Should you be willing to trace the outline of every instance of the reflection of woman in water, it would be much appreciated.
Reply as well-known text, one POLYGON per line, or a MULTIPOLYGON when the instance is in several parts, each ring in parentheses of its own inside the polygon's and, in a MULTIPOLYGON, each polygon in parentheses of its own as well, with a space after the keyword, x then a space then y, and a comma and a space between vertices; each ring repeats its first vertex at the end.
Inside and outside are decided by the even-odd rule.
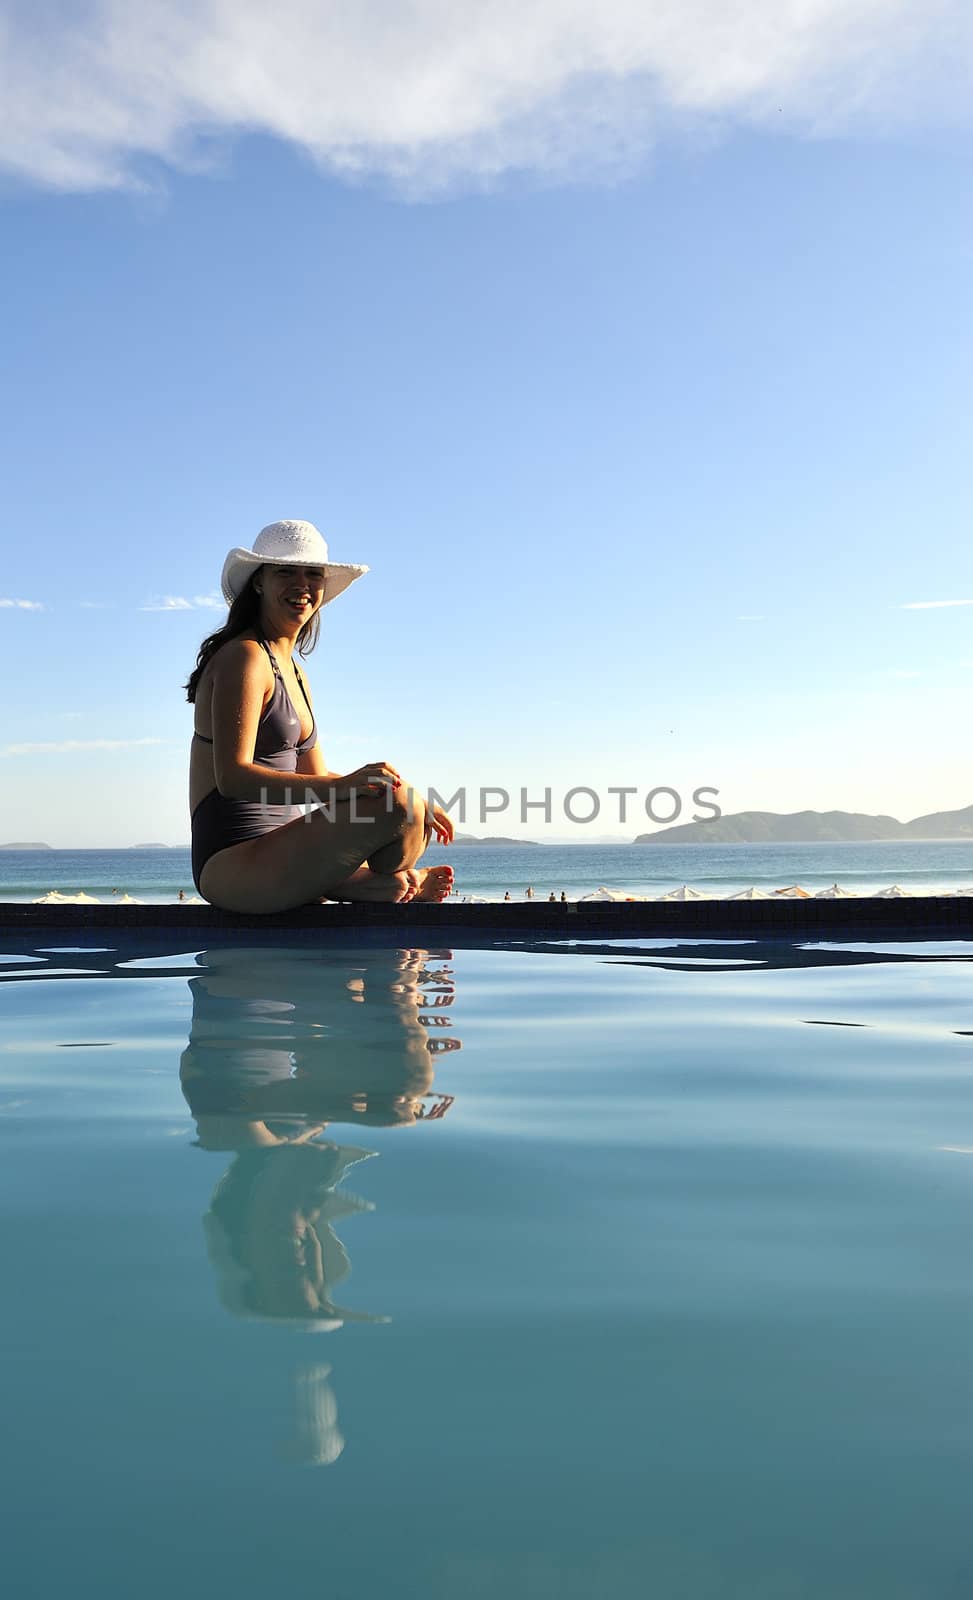
POLYGON ((452 973, 426 950, 333 953, 275 948, 220 949, 199 955, 200 976, 190 980, 194 1019, 181 1066, 182 1087, 197 1123, 200 1144, 209 1149, 269 1148, 314 1137, 332 1120, 380 1126, 406 1125, 440 1114, 447 1097, 432 1095, 435 1055, 458 1049, 447 1012, 453 998, 452 973))
POLYGON ((193 1019, 189 1043, 181 1061, 181 1081, 204 1148, 239 1152, 213 1197, 206 1232, 225 1303, 236 1311, 278 1318, 347 1320, 330 1302, 330 1288, 349 1272, 347 1257, 329 1224, 338 1217, 368 1206, 335 1190, 348 1167, 371 1152, 320 1140, 330 1121, 377 1126, 401 1126, 444 1115, 452 1097, 432 1094, 434 1055, 460 1046, 458 1039, 429 1035, 428 1027, 448 1021, 442 1010, 453 999, 449 968, 432 968, 426 951, 372 952, 334 957, 317 951, 242 948, 208 952, 197 958, 203 972, 191 981, 193 1019))
POLYGON ((330 1292, 351 1271, 348 1256, 331 1225, 341 1218, 372 1207, 352 1194, 334 1192, 349 1166, 368 1159, 370 1152, 349 1147, 296 1142, 283 1144, 272 1152, 259 1148, 241 1151, 216 1188, 204 1224, 210 1258, 219 1273, 221 1302, 234 1313, 292 1320, 324 1330, 354 1320, 375 1321, 373 1317, 333 1305, 330 1292))
MULTIPOLYGON (((349 1258, 332 1224, 371 1205, 338 1187, 348 1168, 375 1153, 321 1139, 330 1121, 399 1127, 442 1116, 453 1102, 451 1096, 432 1093, 434 1055, 461 1047, 459 1041, 442 1032, 453 996, 450 968, 430 965, 430 953, 422 950, 335 955, 321 951, 241 948, 211 951, 197 957, 202 973, 190 981, 194 1018, 181 1065, 181 1083, 204 1148, 237 1152, 215 1191, 203 1226, 223 1305, 234 1313, 326 1332, 347 1323, 385 1320, 334 1304, 334 1289, 350 1272, 349 1258)), ((326 1367, 316 1366, 300 1374, 298 1436, 289 1453, 319 1464, 335 1460, 343 1448, 326 1367)))

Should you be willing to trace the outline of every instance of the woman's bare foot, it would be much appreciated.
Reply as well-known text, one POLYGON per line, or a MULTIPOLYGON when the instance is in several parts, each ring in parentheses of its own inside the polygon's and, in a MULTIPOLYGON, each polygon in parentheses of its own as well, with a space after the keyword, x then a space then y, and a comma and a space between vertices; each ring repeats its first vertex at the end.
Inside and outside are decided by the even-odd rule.
POLYGON ((410 880, 411 874, 403 870, 395 873, 376 873, 366 866, 362 866, 348 878, 331 889, 327 896, 322 897, 324 903, 335 901, 393 903, 408 901, 416 896, 416 887, 410 880))
POLYGON ((453 889, 453 869, 448 865, 425 868, 412 868, 405 871, 413 891, 412 895, 406 897, 418 902, 442 902, 453 889))

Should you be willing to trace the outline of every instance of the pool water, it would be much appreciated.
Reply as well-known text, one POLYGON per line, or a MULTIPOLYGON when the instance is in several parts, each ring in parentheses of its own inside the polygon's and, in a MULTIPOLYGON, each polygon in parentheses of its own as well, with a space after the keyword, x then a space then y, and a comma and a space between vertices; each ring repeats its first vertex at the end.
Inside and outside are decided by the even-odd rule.
POLYGON ((973 1468, 973 973, 968 946, 843 947, 639 941, 447 950, 246 946, 187 952, 147 939, 140 948, 0 949, 0 1245, 6 1294, 2 1327, 4 1590, 18 1596, 256 1597, 296 1591, 367 1600, 374 1596, 832 1600, 944 1600, 973 1588, 968 1486, 973 1468))

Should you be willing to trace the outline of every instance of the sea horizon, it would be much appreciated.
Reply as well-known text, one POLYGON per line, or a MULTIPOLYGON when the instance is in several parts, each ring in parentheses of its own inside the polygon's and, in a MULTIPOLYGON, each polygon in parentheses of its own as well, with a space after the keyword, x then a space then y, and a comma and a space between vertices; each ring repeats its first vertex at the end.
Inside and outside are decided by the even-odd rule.
MULTIPOLYGON (((639 898, 656 898, 684 885, 720 899, 753 887, 767 893, 798 884, 812 895, 836 883, 852 894, 869 895, 896 884, 912 894, 951 893, 973 887, 973 841, 898 841, 650 846, 643 844, 520 843, 431 846, 424 859, 426 865, 451 859, 456 869, 456 899, 525 899, 529 887, 535 899, 565 896, 572 901, 601 888, 639 898)), ((128 897, 154 904, 194 898, 189 847, 168 846, 99 848, 92 847, 0 851, 0 902, 33 902, 54 891, 67 895, 83 893, 107 904, 128 897)))

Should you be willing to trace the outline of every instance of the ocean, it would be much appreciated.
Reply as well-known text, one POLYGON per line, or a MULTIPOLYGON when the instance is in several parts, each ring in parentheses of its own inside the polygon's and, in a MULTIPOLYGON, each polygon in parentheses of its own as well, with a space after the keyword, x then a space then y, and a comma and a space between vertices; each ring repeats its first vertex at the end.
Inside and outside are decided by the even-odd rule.
MULTIPOLYGON (((519 901, 531 886, 537 899, 564 893, 573 900, 602 887, 642 897, 657 897, 683 884, 720 897, 753 886, 769 891, 797 883, 812 893, 836 883, 855 893, 870 894, 895 883, 914 893, 940 893, 973 887, 973 841, 897 842, 679 846, 623 844, 475 845, 431 846, 426 863, 449 860, 456 870, 456 895, 502 900, 506 892, 519 901)), ((153 904, 194 896, 188 849, 80 850, 0 851, 0 901, 33 901, 54 889, 69 895, 82 891, 109 904, 124 895, 153 904)))

